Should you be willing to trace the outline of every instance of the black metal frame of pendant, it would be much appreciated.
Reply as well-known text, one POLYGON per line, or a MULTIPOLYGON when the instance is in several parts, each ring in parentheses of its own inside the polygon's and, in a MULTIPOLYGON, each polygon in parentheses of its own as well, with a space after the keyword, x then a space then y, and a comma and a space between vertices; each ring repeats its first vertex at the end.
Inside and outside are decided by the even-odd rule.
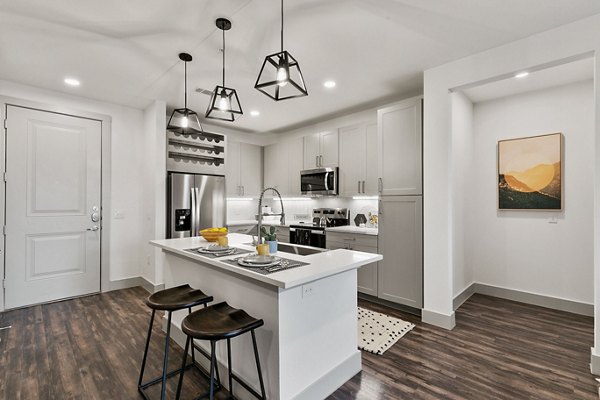
POLYGON ((236 114, 241 116, 243 113, 236 90, 225 86, 225 31, 230 30, 232 25, 228 19, 222 18, 218 18, 215 23, 218 29, 222 30, 223 34, 223 54, 222 85, 217 85, 213 91, 211 96, 205 116, 205 118, 223 120, 223 121, 234 122, 236 114), (219 107, 219 103, 222 98, 226 98, 228 108, 219 107))
POLYGON ((266 56, 255 84, 255 88, 276 101, 306 96, 308 95, 300 67, 296 59, 288 52, 285 50, 266 56), (269 68, 273 66, 275 79, 261 82, 261 78, 266 67, 269 68), (298 93, 296 94, 282 95, 282 90, 281 83, 290 84, 297 89, 298 93), (282 81, 277 80, 277 73, 280 67, 286 69, 287 79, 282 81), (300 82, 296 82, 291 76, 297 75, 300 82), (271 89, 272 94, 266 89, 271 89))
POLYGON ((232 122, 235 120, 235 114, 242 115, 243 113, 236 90, 231 88, 226 87, 219 85, 217 85, 212 93, 205 116, 206 118, 217 119, 232 122), (222 97, 223 91, 225 91, 225 96, 229 105, 229 108, 224 110, 219 107, 219 103, 222 97))
POLYGON ((192 61, 192 56, 187 53, 179 53, 179 59, 184 62, 184 108, 174 109, 167 124, 167 130, 176 133, 186 135, 204 133, 203 128, 199 120, 196 112, 188 108, 187 107, 187 63, 192 61), (185 117, 188 121, 187 126, 177 125, 172 125, 173 119, 177 113, 180 117, 180 122, 185 117), (199 129, 194 128, 190 122, 194 122, 199 129), (194 119, 190 121, 191 117, 194 119))

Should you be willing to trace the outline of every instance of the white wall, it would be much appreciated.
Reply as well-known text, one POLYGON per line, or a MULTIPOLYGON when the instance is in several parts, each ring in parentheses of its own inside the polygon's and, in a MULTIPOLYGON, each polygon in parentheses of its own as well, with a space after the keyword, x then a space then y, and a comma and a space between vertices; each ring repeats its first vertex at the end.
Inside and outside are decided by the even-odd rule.
MULTIPOLYGON (((446 64, 425 71, 424 80, 424 285, 424 321, 447 327, 454 327, 453 294, 453 277, 451 205, 451 192, 449 188, 452 184, 450 154, 452 146, 452 115, 450 94, 453 89, 495 79, 507 78, 522 70, 558 64, 584 56, 594 57, 595 67, 595 76, 600 76, 600 63, 597 58, 600 51, 600 14, 553 29, 446 64)), ((594 163, 591 167, 594 171, 594 231, 594 238, 600 238, 600 184, 600 104, 600 84, 594 86, 594 106, 592 112, 594 120, 594 163)), ((595 349, 600 343, 600 241, 594 239, 594 263, 595 347, 592 351, 592 369, 600 372, 600 352, 595 349)))
POLYGON ((473 271, 475 282, 591 304, 593 299, 593 171, 590 167, 594 161, 593 81, 585 81, 577 83, 475 104, 473 115, 474 145, 472 151, 474 162, 468 177, 469 190, 464 193, 465 206, 468 211, 466 223, 468 234, 468 262, 473 271), (499 211, 497 207, 497 175, 496 156, 498 140, 560 132, 564 133, 563 183, 563 212, 499 211), (557 224, 547 222, 553 217, 557 219, 557 224))
POLYGON ((111 218, 109 276, 111 281, 140 276, 139 243, 141 213, 140 206, 142 184, 141 163, 143 135, 142 136, 143 114, 140 110, 32 87, 0 80, 0 95, 77 110, 107 115, 112 118, 111 147, 111 199, 112 215, 104 215, 103 218, 111 218), (121 212, 123 219, 114 219, 115 212, 121 212))
POLYGON ((453 243, 451 247, 453 264, 453 290, 455 296, 473 283, 473 270, 466 260, 467 254, 473 249, 466 242, 466 218, 470 216, 472 211, 466 204, 473 187, 472 176, 473 170, 479 169, 479 165, 473 165, 473 105, 469 99, 461 93, 453 93, 451 97, 452 105, 452 141, 451 168, 452 194, 451 198, 452 206, 451 222, 452 230, 451 238, 453 243))

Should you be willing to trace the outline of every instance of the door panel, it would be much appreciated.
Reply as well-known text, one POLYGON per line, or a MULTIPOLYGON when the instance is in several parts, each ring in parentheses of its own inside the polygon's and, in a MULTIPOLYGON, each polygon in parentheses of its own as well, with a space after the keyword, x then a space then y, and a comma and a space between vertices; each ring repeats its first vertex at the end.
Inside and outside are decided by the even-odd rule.
MULTIPOLYGON (((197 190, 197 197, 199 213, 198 217, 199 221, 198 231, 206 228, 217 227, 224 227, 226 223, 225 192, 225 177, 202 175, 195 175, 195 186, 197 190)), ((193 236, 197 236, 199 232, 195 232, 193 236)))
POLYGON ((240 153, 241 165, 239 166, 240 170, 240 184, 242 187, 242 197, 259 197, 263 187, 263 182, 262 178, 263 174, 263 162, 262 147, 260 146, 242 143, 240 153))
POLYGON ((339 158, 339 173, 340 195, 349 197, 362 194, 362 182, 365 178, 366 160, 365 148, 366 138, 364 125, 357 125, 340 129, 339 142, 340 151, 339 158))
POLYGON ((92 222, 91 213, 101 214, 101 122, 82 118, 11 106, 7 106, 6 161, 7 182, 6 187, 6 273, 5 308, 12 308, 96 292, 100 291, 100 250, 101 222, 92 222))
POLYGON ((337 129, 332 131, 326 131, 321 133, 320 147, 321 159, 321 163, 320 167, 338 167, 338 142, 339 144, 338 136, 339 138, 337 129))
POLYGON ((198 223, 193 218, 195 214, 192 209, 192 193, 194 186, 194 174, 170 173, 168 179, 168 186, 169 200, 168 209, 171 214, 168 219, 167 233, 169 238, 177 238, 190 237, 192 231, 198 223))
POLYGON ((373 124, 368 124, 366 127, 366 146, 365 150, 366 156, 366 174, 364 194, 369 195, 377 195, 378 191, 378 176, 379 178, 378 170, 379 166, 378 162, 379 158, 378 154, 377 135, 377 123, 373 124))
POLYGON ((232 197, 242 195, 241 186, 243 183, 240 174, 240 167, 242 152, 242 145, 238 142, 228 141, 227 145, 226 172, 226 195, 232 197))
POLYGON ((303 156, 304 160, 303 164, 305 169, 316 169, 319 165, 318 158, 320 154, 320 134, 316 133, 317 134, 311 134, 303 137, 303 156))

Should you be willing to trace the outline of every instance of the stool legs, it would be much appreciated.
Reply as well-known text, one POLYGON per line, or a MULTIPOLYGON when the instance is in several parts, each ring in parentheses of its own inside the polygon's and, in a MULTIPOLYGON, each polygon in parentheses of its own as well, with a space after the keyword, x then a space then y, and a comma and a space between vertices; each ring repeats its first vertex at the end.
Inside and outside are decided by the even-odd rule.
POLYGON ((176 393, 176 400, 179 400, 180 396, 181 388, 182 386, 184 373, 187 360, 187 356, 190 344, 191 339, 192 338, 188 336, 186 340, 185 348, 184 350, 183 357, 182 366, 176 393))
POLYGON ((172 312, 168 311, 168 320, 166 337, 165 342, 165 349, 163 366, 162 383, 161 400, 164 400, 166 396, 166 384, 168 368, 168 358, 169 352, 170 336, 171 324, 172 312))
POLYGON ((216 365, 216 357, 215 346, 215 342, 211 340, 210 342, 211 346, 211 355, 210 376, 210 387, 209 392, 210 396, 210 400, 214 400, 214 371, 217 366, 216 365))
POLYGON ((230 338, 227 338, 227 343, 228 363, 228 375, 229 381, 228 379, 229 385, 229 390, 232 397, 233 395, 233 376, 232 371, 231 350, 231 343, 230 338))
POLYGON ((258 374, 261 390, 261 400, 265 400, 266 399, 265 394, 264 382, 263 381, 262 372, 260 364, 259 356, 254 329, 252 329, 251 332, 252 338, 255 357, 257 368, 258 374))
POLYGON ((155 311, 153 308, 150 321, 144 353, 142 363, 139 379, 138 383, 138 387, 142 386, 143 376, 144 372, 146 363, 149 346, 152 331, 153 323, 155 315, 155 311))

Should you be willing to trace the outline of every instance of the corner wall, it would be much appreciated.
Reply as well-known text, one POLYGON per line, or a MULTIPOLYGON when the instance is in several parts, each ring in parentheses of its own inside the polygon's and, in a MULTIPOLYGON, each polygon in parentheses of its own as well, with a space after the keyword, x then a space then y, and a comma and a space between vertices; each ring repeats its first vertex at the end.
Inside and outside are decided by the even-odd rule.
POLYGON ((111 205, 112 215, 103 215, 103 218, 111 218, 109 250, 109 278, 111 282, 140 276, 139 250, 140 216, 141 180, 140 158, 142 154, 142 136, 143 114, 141 110, 37 88, 6 81, 0 81, 0 95, 71 109, 75 111, 89 112, 106 115, 112 117, 111 130, 111 205))
POLYGON ((471 152, 474 161, 467 178, 470 184, 469 190, 461 197, 468 211, 466 215, 468 263, 474 274, 475 282, 498 287, 591 304, 593 299, 593 171, 590 167, 594 161, 593 81, 584 81, 563 86, 521 94, 475 104, 473 115, 474 146, 471 152), (539 135, 560 132, 564 134, 563 169, 563 211, 498 211, 497 206, 497 140, 539 135))
MULTIPOLYGON (((518 72, 535 67, 555 65, 586 56, 595 57, 595 77, 600 75, 600 64, 597 59, 600 48, 600 14, 550 30, 449 63, 425 71, 424 78, 424 290, 424 315, 433 314, 443 317, 446 322, 453 320, 453 277, 454 273, 452 207, 452 168, 451 153, 453 137, 451 91, 462 87, 496 79, 507 78, 518 72)), ((594 86, 594 162, 594 198, 593 202, 594 218, 594 238, 600 238, 600 128, 600 84, 594 86)), ((594 267, 595 341, 597 347, 600 342, 600 240, 594 240, 594 267)), ((600 361, 600 355, 594 348, 592 352, 593 360, 600 361)), ((600 369, 600 362, 596 366, 600 369)))

